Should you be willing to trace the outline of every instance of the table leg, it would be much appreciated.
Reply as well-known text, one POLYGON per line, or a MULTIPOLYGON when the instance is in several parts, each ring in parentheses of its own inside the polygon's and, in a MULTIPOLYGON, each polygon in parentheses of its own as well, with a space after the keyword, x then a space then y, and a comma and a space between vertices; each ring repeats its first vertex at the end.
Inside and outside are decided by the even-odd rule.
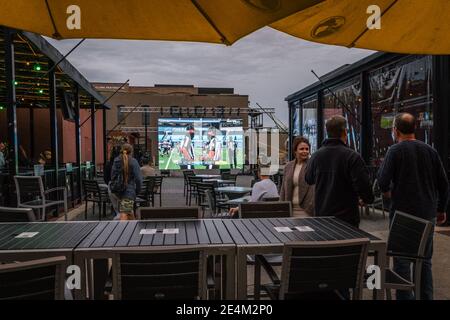
POLYGON ((79 254, 74 254, 74 264, 80 268, 80 277, 81 275, 80 284, 81 288, 79 289, 75 289, 74 292, 74 296, 75 300, 83 300, 87 299, 87 287, 88 283, 87 279, 88 275, 86 265, 86 260, 79 254))
POLYGON ((106 281, 108 277, 108 259, 94 259, 93 262, 93 278, 94 276, 93 283, 93 296, 94 300, 106 300, 104 293, 104 289, 106 281))
POLYGON ((235 295, 235 286, 236 280, 235 276, 236 274, 235 270, 236 266, 235 253, 235 249, 233 248, 228 254, 224 256, 225 260, 224 266, 225 264, 226 272, 222 274, 224 274, 226 278, 225 292, 225 296, 224 296, 226 300, 234 300, 236 296, 235 295))
POLYGON ((385 290, 384 286, 385 282, 386 263, 386 244, 379 244, 376 249, 375 252, 375 265, 379 266, 380 270, 380 278, 381 288, 379 289, 375 289, 374 292, 374 299, 379 300, 384 300, 385 298, 385 290))
POLYGON ((247 255, 245 251, 239 248, 237 250, 237 299, 240 300, 247 300, 247 255))

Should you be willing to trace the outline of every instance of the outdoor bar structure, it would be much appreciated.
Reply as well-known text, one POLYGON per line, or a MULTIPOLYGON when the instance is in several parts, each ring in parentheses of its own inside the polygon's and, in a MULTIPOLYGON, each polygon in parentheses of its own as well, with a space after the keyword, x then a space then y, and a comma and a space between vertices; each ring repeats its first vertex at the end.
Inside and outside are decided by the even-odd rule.
POLYGON ((92 176, 97 164, 103 164, 106 150, 106 128, 103 120, 108 107, 103 96, 97 92, 78 70, 72 65, 48 42, 41 36, 32 33, 0 28, 0 142, 6 145, 6 166, 0 169, 1 180, 0 205, 14 205, 15 199, 13 184, 14 175, 32 175, 41 170, 46 189, 64 185, 68 190, 69 204, 74 205, 80 201, 82 177, 92 176), (44 167, 37 166, 40 162, 44 167))
POLYGON ((449 159, 448 146, 450 142, 448 134, 450 91, 448 90, 450 82, 450 58, 446 56, 432 56, 404 55, 388 53, 376 53, 351 65, 346 65, 325 75, 317 82, 287 97, 290 117, 290 142, 295 136, 303 135, 311 140, 313 152, 317 149, 325 137, 325 122, 332 116, 341 115, 347 118, 349 123, 348 144, 361 154, 369 167, 378 168, 388 149, 394 143, 390 132, 395 115, 401 112, 409 112, 417 118, 417 137, 437 149, 448 172, 449 159))

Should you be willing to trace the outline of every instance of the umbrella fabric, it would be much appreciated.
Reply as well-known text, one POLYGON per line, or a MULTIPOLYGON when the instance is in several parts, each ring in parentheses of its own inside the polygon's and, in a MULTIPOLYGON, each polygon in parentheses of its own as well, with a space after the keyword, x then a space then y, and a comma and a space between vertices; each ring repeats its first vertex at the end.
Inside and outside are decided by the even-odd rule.
POLYGON ((450 54, 450 43, 448 39, 450 32, 450 1, 446 0, 327 0, 321 3, 294 14, 271 25, 273 28, 303 39, 321 43, 391 52, 418 54, 450 54), (373 5, 377 5, 380 10, 380 23, 381 29, 368 29, 367 20, 374 21, 371 16, 375 12, 367 9, 373 5))
POLYGON ((21 30, 29 31, 58 39, 81 38, 99 38, 122 39, 192 41, 231 44, 246 35, 298 11, 317 4, 324 0, 0 0, 0 25, 21 30))

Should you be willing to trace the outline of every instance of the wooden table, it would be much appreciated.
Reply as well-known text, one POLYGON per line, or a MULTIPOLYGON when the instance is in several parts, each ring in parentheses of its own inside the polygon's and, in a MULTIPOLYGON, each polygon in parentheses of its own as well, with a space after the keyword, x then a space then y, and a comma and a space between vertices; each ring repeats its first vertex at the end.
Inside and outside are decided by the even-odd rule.
POLYGON ((221 175, 213 175, 202 174, 198 175, 196 175, 194 176, 202 179, 221 179, 221 175))
POLYGON ((235 181, 234 180, 230 180, 214 179, 206 179, 202 181, 205 182, 215 182, 220 186, 230 185, 234 185, 235 183, 235 181))
MULTIPOLYGON (((282 254, 284 243, 292 241, 321 241, 344 240, 363 238, 367 238, 371 241, 368 249, 375 252, 375 264, 379 266, 381 270, 381 283, 384 283, 384 277, 386 260, 386 242, 374 236, 333 217, 320 217, 316 218, 309 218, 297 219, 291 218, 269 219, 260 219, 224 220, 224 223, 237 247, 237 299, 241 300, 247 298, 247 255, 278 254, 282 254), (275 230, 275 227, 288 227, 292 228, 296 226, 308 226, 314 230, 313 232, 301 232, 297 230, 285 233, 280 233, 275 230)), ((382 289, 375 292, 377 299, 384 300, 384 290, 382 289)))
POLYGON ((224 257, 223 268, 226 273, 222 283, 225 290, 224 297, 228 299, 234 299, 235 295, 235 245, 222 220, 206 220, 199 220, 154 221, 100 222, 96 227, 77 247, 74 252, 75 263, 82 267, 83 271, 92 274, 87 267, 89 261, 94 261, 93 278, 87 286, 83 281, 81 296, 77 298, 87 298, 86 288, 90 288, 90 296, 97 299, 102 296, 107 270, 107 259, 113 258, 115 252, 123 252, 132 248, 150 252, 166 248, 175 247, 186 249, 202 248, 207 255, 224 257), (179 230, 178 234, 166 235, 159 232, 154 235, 140 235, 141 229, 175 229, 179 230))
POLYGON ((34 223, 4 223, 0 224, 0 262, 22 261, 59 256, 65 256, 67 260, 67 264, 72 264, 72 253, 74 248, 97 226, 98 222, 38 222, 34 223), (28 238, 19 238, 20 235, 25 236, 25 233, 32 233, 35 235, 28 238))

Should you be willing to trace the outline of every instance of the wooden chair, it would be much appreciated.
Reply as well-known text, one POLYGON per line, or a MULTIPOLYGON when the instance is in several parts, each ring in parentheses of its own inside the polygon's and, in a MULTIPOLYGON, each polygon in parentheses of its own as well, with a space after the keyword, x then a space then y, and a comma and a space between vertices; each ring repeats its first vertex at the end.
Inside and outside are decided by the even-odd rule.
POLYGON ((241 203, 239 206, 239 217, 243 219, 258 218, 284 218, 292 216, 292 203, 287 201, 285 202, 276 202, 264 201, 262 202, 251 202, 241 203))
POLYGON ((369 239, 354 239, 354 240, 311 242, 306 241, 286 243, 283 252, 283 261, 280 281, 274 272, 275 277, 272 284, 262 286, 268 293, 270 298, 274 300, 291 300, 304 299, 308 300, 323 299, 342 299, 341 291, 353 289, 353 300, 361 300, 369 239))
POLYGON ((199 207, 174 207, 172 208, 168 207, 160 208, 162 207, 156 208, 151 208, 139 208, 137 212, 137 216, 142 220, 147 220, 170 219, 200 219, 201 217, 199 207))
POLYGON ((235 184, 237 187, 241 187, 252 188, 254 183, 255 179, 253 175, 239 175, 236 178, 236 182, 235 184))
POLYGON ((104 217, 106 214, 106 205, 111 203, 109 197, 108 190, 104 188, 100 188, 99 184, 97 180, 83 180, 84 199, 86 203, 85 204, 85 218, 87 221, 87 216, 88 202, 93 202, 93 215, 95 215, 95 204, 98 204, 99 208, 99 220, 103 219, 102 218, 102 212, 104 217))
POLYGON ((195 174, 193 170, 183 170, 184 184, 184 186, 183 193, 185 197, 187 194, 189 182, 188 179, 189 176, 195 176, 195 174))
POLYGON ((207 284, 206 273, 206 260, 204 252, 200 249, 194 250, 164 248, 158 251, 146 252, 139 250, 133 253, 129 252, 117 253, 113 260, 113 288, 114 300, 193 300, 206 299, 207 284))
POLYGON ((45 259, 0 265, 0 300, 64 300, 65 273, 66 257, 55 257, 45 259))
POLYGON ((45 191, 41 176, 16 176, 14 177, 17 195, 17 206, 20 208, 26 208, 37 209, 41 212, 41 216, 36 220, 42 221, 46 221, 46 209, 52 207, 58 207, 62 204, 64 206, 65 220, 67 220, 67 213, 68 209, 67 202, 67 191, 65 187, 60 187, 46 190, 45 191), (63 200, 49 200, 48 197, 51 194, 59 192, 59 191, 63 191, 63 200))
POLYGON ((0 222, 32 222, 36 221, 36 218, 34 213, 32 209, 30 208, 18 208, 0 207, 0 222))
POLYGON ((154 198, 157 194, 159 197, 159 202, 160 208, 162 205, 162 191, 163 177, 161 176, 155 176, 151 177, 147 177, 148 180, 152 181, 153 185, 153 200, 152 198, 153 203, 152 203, 154 207, 154 198))
POLYGON ((416 300, 420 300, 422 264, 424 259, 430 258, 425 256, 426 245, 432 228, 432 222, 422 219, 400 212, 396 212, 391 224, 387 246, 387 251, 388 261, 392 258, 400 258, 410 261, 413 265, 413 282, 409 279, 405 279, 399 275, 392 269, 387 269, 386 274, 384 287, 386 291, 388 299, 392 299, 391 290, 399 290, 414 291, 416 300))

